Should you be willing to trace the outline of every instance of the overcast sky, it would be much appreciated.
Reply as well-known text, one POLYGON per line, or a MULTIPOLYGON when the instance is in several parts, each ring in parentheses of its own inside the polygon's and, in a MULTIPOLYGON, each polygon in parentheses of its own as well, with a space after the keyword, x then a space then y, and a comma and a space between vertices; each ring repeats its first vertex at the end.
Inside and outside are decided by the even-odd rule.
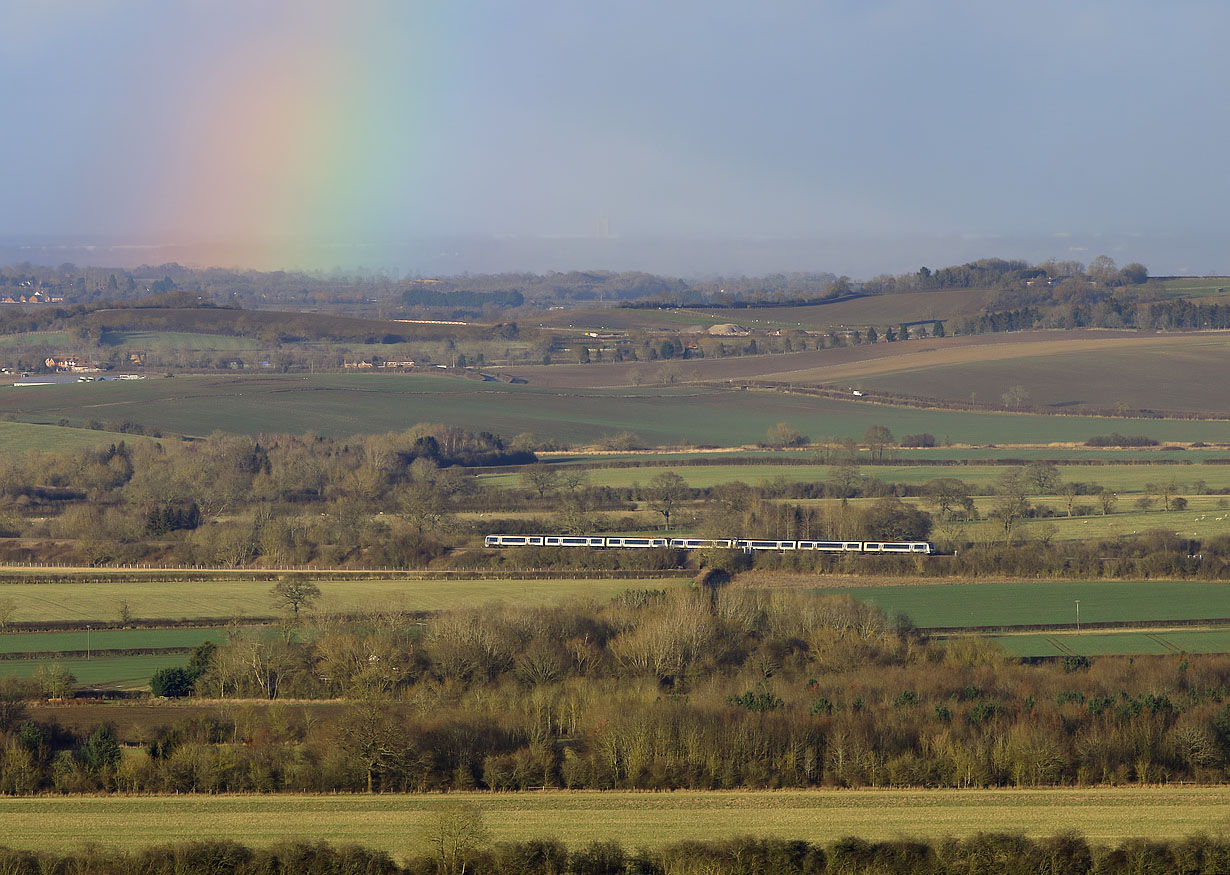
MULTIPOLYGON (((913 241, 986 238, 986 254, 1013 256, 1019 240, 1055 240, 1053 255, 1065 257, 1065 235, 1143 239, 1143 255, 1164 261, 1168 239, 1182 253, 1163 269, 1209 270, 1226 241, 1230 178, 1226 171, 1229 4, 1213 2, 749 2, 658 0, 612 2, 348 0, 344 2, 0 0, 0 78, 5 134, 0 140, 0 235, 9 240, 106 238, 131 244, 222 241, 290 260, 304 243, 395 243, 431 237, 593 237, 601 215, 612 236, 627 241, 657 238, 913 241)), ((1120 242, 1119 261, 1137 260, 1120 242)), ((221 261, 242 249, 217 249, 221 261)), ((884 251, 885 270, 899 267, 884 251)))

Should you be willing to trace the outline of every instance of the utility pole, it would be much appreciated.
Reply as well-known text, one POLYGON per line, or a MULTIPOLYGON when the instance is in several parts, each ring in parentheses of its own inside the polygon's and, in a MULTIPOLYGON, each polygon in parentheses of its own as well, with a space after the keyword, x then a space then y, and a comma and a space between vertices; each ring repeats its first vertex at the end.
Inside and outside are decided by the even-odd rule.
POLYGON ((1078 634, 1080 630, 1080 599, 1075 600, 1076 610, 1076 630, 1078 634))

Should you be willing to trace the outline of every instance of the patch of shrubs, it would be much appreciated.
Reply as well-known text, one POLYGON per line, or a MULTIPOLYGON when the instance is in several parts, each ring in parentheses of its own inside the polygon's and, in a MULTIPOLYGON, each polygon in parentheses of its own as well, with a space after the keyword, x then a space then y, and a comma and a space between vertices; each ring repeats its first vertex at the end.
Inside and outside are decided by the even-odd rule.
POLYGON ((1088 447, 1153 447, 1159 445, 1159 441, 1145 436, 1126 436, 1116 433, 1112 433, 1108 435, 1099 435, 1089 438, 1084 445, 1088 447))
POLYGON ((266 848, 253 848, 231 841, 207 841, 157 846, 129 853, 95 844, 68 853, 40 852, 0 848, 0 871, 17 875, 40 875, 47 872, 88 872, 97 875, 193 875, 197 873, 329 875, 432 875, 443 872, 464 872, 470 875, 624 875, 663 875, 670 872, 704 872, 737 874, 818 875, 825 873, 878 873, 885 875, 918 875, 942 872, 1052 872, 1067 875, 1126 875, 1130 873, 1221 872, 1230 853, 1230 839, 1201 835, 1169 840, 1128 839, 1113 845, 1092 844, 1076 832, 1033 839, 1018 833, 979 833, 966 838, 869 840, 848 836, 825 845, 799 840, 745 836, 711 841, 683 841, 657 848, 629 850, 613 840, 570 849, 556 838, 489 844, 460 842, 443 854, 423 851, 398 864, 388 853, 354 845, 332 846, 323 842, 285 842, 266 848))

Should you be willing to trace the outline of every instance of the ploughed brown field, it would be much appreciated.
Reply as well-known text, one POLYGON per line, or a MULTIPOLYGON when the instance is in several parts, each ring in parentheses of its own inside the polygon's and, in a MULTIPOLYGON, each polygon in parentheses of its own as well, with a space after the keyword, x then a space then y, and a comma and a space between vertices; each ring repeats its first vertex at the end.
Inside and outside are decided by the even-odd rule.
MULTIPOLYGON (((700 380, 759 379, 792 381, 802 383, 823 383, 843 375, 870 374, 918 367, 922 362, 944 364, 992 360, 999 358, 1045 356, 1064 351, 1083 351, 1124 346, 1134 348, 1180 342, 1190 335, 1164 335, 1126 331, 1034 331, 919 339, 906 342, 870 344, 804 352, 708 359, 679 359, 629 363, 574 365, 564 364, 512 366, 499 371, 525 378, 533 385, 591 387, 632 385, 638 373, 647 385, 666 368, 674 368, 682 381, 700 380)), ((1217 333, 1226 337, 1230 342, 1230 332, 1217 333)))
POLYGON ((611 364, 528 366, 509 368, 505 372, 526 379, 532 386, 588 388, 659 384, 667 380, 678 383, 765 380, 808 386, 861 389, 955 401, 997 404, 1011 387, 1022 386, 1027 393, 1022 404, 1070 409, 1147 409, 1182 414, 1230 414, 1230 382, 1214 379, 1230 354, 1230 331, 1177 333, 1089 330, 1085 331, 1035 331, 938 338, 771 355, 611 364))

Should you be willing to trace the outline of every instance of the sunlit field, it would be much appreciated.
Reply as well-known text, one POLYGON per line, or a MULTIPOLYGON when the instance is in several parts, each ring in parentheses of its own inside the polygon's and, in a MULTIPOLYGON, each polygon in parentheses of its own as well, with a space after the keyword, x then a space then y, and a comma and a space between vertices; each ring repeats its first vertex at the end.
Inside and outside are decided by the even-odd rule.
POLYGON ((169 841, 227 839, 263 846, 292 836, 356 843, 402 855, 418 852, 415 827, 433 807, 461 799, 479 805, 495 842, 555 836, 574 848, 596 841, 616 840, 629 847, 658 846, 685 840, 712 840, 737 835, 773 836, 828 842, 850 834, 873 840, 905 836, 934 838, 1000 831, 1042 836, 1078 829, 1091 840, 1114 841, 1129 837, 1173 838, 1202 831, 1215 833, 1230 826, 1230 804, 1223 789, 1207 787, 1131 788, 1084 790, 872 790, 630 793, 624 792, 343 796, 71 797, 0 800, 5 845, 63 850, 90 840, 131 849, 169 841))

